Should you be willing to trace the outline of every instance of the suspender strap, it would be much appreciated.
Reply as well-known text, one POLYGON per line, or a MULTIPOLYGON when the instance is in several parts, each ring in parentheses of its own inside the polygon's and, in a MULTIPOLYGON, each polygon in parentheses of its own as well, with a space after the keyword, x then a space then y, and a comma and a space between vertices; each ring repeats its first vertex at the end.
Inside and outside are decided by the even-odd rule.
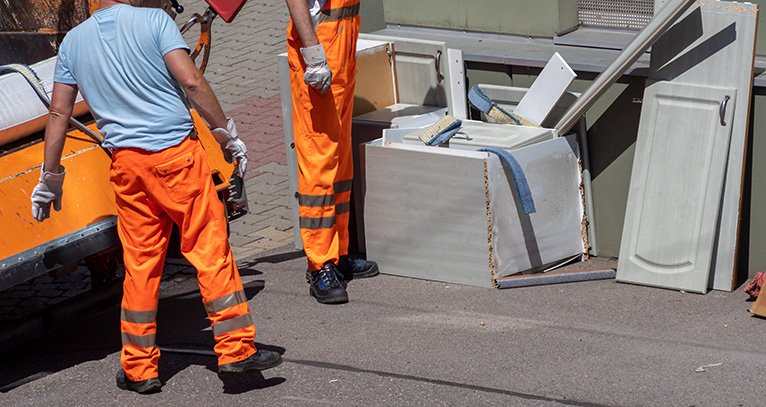
POLYGON ((336 21, 345 19, 352 18, 359 15, 360 3, 356 3, 356 4, 349 6, 338 8, 333 9, 321 10, 317 16, 316 24, 327 22, 336 21))

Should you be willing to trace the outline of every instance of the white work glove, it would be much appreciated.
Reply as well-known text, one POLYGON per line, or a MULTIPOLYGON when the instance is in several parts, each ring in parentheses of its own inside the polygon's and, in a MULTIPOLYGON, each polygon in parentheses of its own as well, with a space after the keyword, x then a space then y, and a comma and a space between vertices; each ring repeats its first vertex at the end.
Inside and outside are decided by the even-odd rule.
POLYGON ((223 151, 225 160, 230 164, 236 160, 238 175, 244 179, 245 172, 247 167, 247 149, 245 143, 239 139, 237 130, 232 118, 228 117, 227 129, 219 128, 212 129, 211 132, 223 151))
POLYGON ((43 164, 39 181, 33 190, 31 195, 32 209, 32 215, 39 223, 50 217, 50 212, 51 202, 55 211, 61 211, 61 199, 63 192, 62 188, 65 174, 65 167, 59 166, 60 173, 45 172, 43 164))
POLYGON ((322 43, 314 46, 300 49, 302 55, 307 67, 304 76, 304 83, 318 90, 322 93, 326 93, 330 89, 332 80, 332 73, 328 65, 324 48, 322 43))

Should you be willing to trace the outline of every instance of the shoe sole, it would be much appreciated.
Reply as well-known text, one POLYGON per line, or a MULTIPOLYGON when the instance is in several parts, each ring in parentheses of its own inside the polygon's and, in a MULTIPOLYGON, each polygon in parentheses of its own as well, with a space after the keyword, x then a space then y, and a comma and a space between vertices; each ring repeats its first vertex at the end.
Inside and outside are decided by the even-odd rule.
POLYGON ((232 375, 251 372, 260 371, 266 370, 277 366, 282 363, 281 357, 277 362, 272 365, 264 366, 255 366, 247 368, 230 368, 222 369, 219 367, 218 373, 221 375, 232 375))
POLYGON ((315 290, 310 286, 310 295, 316 299, 319 303, 328 304, 340 304, 348 302, 348 296, 347 294, 330 297, 321 297, 317 296, 315 290))
POLYGON ((147 383, 143 385, 139 386, 132 385, 124 381, 117 380, 117 387, 122 390, 133 391, 142 394, 154 393, 160 390, 162 386, 159 379, 148 379, 147 383))
POLYGON ((379 275, 379 270, 376 266, 375 268, 364 273, 355 274, 354 273, 352 277, 353 279, 364 278, 368 278, 373 277, 379 275))
POLYGON ((372 269, 362 273, 352 273, 352 275, 348 278, 341 272, 340 272, 338 277, 343 279, 341 280, 346 281, 350 281, 356 279, 373 277, 379 275, 379 269, 376 265, 376 267, 372 269))

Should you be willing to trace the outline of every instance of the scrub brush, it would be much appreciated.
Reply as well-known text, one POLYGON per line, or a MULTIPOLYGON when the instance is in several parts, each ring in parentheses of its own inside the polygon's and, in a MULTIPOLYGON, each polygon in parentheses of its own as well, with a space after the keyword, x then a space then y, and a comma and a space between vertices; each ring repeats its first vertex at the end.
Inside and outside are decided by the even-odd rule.
POLYGON ((424 130, 424 132, 418 137, 427 145, 438 145, 448 141, 462 126, 462 121, 450 115, 447 115, 438 121, 424 130))
POLYGON ((479 110, 502 123, 537 127, 541 127, 540 125, 533 122, 513 113, 504 110, 496 104, 479 89, 477 85, 474 85, 470 90, 468 94, 468 100, 470 104, 479 110))

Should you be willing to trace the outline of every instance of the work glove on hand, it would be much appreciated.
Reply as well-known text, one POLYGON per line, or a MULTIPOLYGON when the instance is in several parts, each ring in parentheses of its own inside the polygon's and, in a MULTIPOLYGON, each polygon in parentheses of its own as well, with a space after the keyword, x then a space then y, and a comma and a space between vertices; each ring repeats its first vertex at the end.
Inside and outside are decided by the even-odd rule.
POLYGON ((50 217, 50 212, 51 202, 55 211, 61 211, 61 199, 63 192, 62 188, 65 174, 65 167, 59 166, 60 173, 45 172, 43 164, 39 181, 33 190, 31 195, 32 209, 32 215, 39 223, 50 217))
POLYGON ((216 128, 211 131, 214 137, 219 144, 224 154, 225 160, 230 163, 237 161, 237 174, 244 179, 245 173, 247 166, 247 149, 245 143, 239 139, 237 130, 232 118, 228 117, 227 129, 220 128, 216 128))
POLYGON ((327 60, 323 44, 319 44, 314 46, 300 49, 302 55, 307 67, 304 76, 304 83, 318 90, 322 93, 326 93, 330 89, 332 80, 332 72, 327 64, 327 60))

